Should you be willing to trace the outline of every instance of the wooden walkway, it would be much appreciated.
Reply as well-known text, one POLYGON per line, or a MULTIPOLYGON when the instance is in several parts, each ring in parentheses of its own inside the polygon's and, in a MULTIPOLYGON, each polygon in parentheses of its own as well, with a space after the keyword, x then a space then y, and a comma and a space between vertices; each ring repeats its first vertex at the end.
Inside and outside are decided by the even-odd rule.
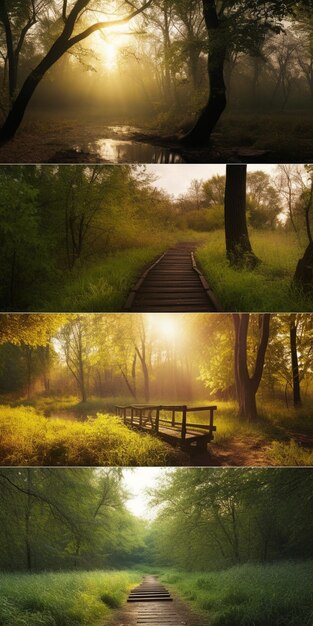
POLYGON ((208 284, 196 265, 194 257, 195 244, 183 243, 175 246, 159 257, 155 263, 146 270, 131 291, 125 306, 125 311, 136 312, 214 312, 220 310, 220 306, 208 284))
POLYGON ((148 432, 153 435, 157 435, 171 445, 178 445, 182 448, 191 452, 191 448, 206 449, 208 443, 213 440, 216 427, 214 424, 214 413, 218 407, 211 405, 207 406, 191 407, 184 405, 142 405, 136 404, 132 405, 115 406, 115 412, 117 416, 123 418, 124 424, 132 428, 148 432), (187 422, 187 416, 192 413, 200 413, 208 415, 207 419, 200 422, 187 422))
POLYGON ((114 619, 109 626, 178 626, 184 624, 190 626, 201 626, 202 622, 200 616, 193 615, 189 608, 181 601, 172 597, 168 590, 158 580, 156 576, 146 575, 141 584, 131 591, 126 606, 122 607, 116 614, 114 619))

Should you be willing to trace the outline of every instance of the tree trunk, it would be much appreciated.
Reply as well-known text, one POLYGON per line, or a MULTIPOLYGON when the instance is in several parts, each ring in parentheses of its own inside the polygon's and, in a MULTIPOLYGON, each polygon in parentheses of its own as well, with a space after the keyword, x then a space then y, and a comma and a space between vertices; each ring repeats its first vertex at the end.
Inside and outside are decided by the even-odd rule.
POLYGON ((246 217, 246 183, 247 165, 227 165, 226 172, 226 181, 224 210, 226 249, 226 254, 230 264, 236 268, 246 268, 253 269, 260 262, 253 252, 249 238, 246 217))
POLYGON ((32 560, 31 537, 31 530, 30 525, 31 517, 32 497, 30 494, 32 487, 31 470, 27 468, 27 489, 28 489, 26 506, 25 511, 25 538, 26 560, 26 567, 28 572, 32 572, 32 560))
POLYGON ((253 374, 249 376, 248 361, 247 340, 249 324, 250 314, 233 314, 233 319, 235 334, 235 377, 238 406, 238 412, 240 417, 250 422, 255 421, 258 416, 256 402, 256 396, 262 377, 265 359, 265 356, 269 338, 270 318, 270 314, 266 314, 260 315, 261 326, 260 329, 260 340, 257 350, 253 374))
POLYGON ((292 365, 293 396, 294 407, 300 407, 302 403, 301 402, 300 379, 299 372, 299 368, 297 346, 297 327, 294 314, 293 316, 292 314, 290 324, 290 345, 292 365))
POLYGON ((0 142, 4 142, 8 141, 14 137, 18 129, 21 124, 30 101, 37 87, 46 73, 66 51, 66 47, 59 47, 55 44, 47 55, 29 75, 26 79, 15 101, 13 102, 12 107, 0 131, 0 142))
POLYGON ((209 39, 208 44, 209 49, 208 54, 208 62, 209 94, 208 100, 193 128, 179 140, 182 144, 193 146, 199 146, 207 144, 211 134, 226 107, 227 102, 226 95, 226 88, 224 78, 224 68, 227 52, 227 45, 226 34, 220 22, 218 17, 214 0, 203 0, 203 13, 208 34, 209 39))
POLYGON ((313 289, 313 243, 310 242, 305 251, 303 257, 299 261, 294 275, 293 282, 305 292, 312 293, 313 289))
POLYGON ((8 69, 9 81, 9 93, 10 99, 13 99, 17 84, 17 69, 15 56, 14 49, 13 39, 11 26, 5 0, 0 6, 0 18, 3 24, 5 33, 7 52, 8 69))
POLYGON ((256 402, 256 394, 253 387, 251 381, 242 381, 239 387, 238 401, 239 405, 239 415, 245 419, 249 422, 252 422, 256 420, 258 416, 256 402))

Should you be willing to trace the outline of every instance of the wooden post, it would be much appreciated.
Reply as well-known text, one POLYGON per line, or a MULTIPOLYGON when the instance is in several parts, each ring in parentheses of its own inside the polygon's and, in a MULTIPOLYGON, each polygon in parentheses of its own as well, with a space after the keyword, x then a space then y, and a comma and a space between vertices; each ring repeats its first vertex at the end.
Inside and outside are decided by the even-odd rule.
POLYGON ((123 408, 123 412, 124 424, 128 423, 127 422, 127 408, 125 407, 123 408))
POLYGON ((159 423, 160 413, 160 409, 159 406, 156 410, 155 428, 156 433, 160 432, 159 431, 159 423))
POLYGON ((186 430, 187 412, 187 406, 184 406, 182 412, 182 427, 181 432, 182 440, 185 440, 186 438, 186 430))
POLYGON ((214 415, 214 409, 210 408, 210 436, 213 437, 213 429, 214 421, 213 423, 214 415))
POLYGON ((133 425, 134 412, 134 408, 132 406, 131 408, 131 425, 133 425))
POLYGON ((142 427, 142 411, 143 413, 142 409, 139 409, 139 426, 142 427))
POLYGON ((172 427, 175 427, 175 410, 173 410, 172 413, 172 427))

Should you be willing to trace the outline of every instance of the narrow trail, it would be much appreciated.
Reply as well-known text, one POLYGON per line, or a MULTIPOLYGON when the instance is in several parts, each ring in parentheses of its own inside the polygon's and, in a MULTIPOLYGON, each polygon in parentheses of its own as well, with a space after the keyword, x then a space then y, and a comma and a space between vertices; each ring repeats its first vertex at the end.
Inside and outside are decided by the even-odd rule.
POLYGON ((178 599, 172 597, 168 590, 159 582, 156 576, 148 575, 143 578, 142 583, 130 592, 126 605, 119 610, 115 616, 113 621, 109 623, 109 626, 183 626, 204 626, 204 624, 198 616, 192 614, 188 606, 178 599))
POLYGON ((219 305, 205 279, 197 267, 193 255, 196 245, 191 243, 180 243, 166 251, 151 267, 146 270, 132 290, 125 306, 125 310, 133 312, 214 312, 220 310, 219 305))

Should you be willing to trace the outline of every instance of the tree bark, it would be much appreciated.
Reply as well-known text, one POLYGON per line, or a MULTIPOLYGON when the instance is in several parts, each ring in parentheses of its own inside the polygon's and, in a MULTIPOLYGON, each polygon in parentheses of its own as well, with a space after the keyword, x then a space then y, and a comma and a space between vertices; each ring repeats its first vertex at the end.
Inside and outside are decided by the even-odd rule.
POLYGON ((9 93, 10 99, 13 99, 17 84, 17 71, 14 48, 13 38, 11 26, 7 10, 6 1, 4 0, 0 5, 0 20, 2 21, 4 28, 6 41, 7 55, 8 66, 9 84, 9 93))
POLYGON ((247 165, 227 165, 226 172, 226 180, 224 210, 226 249, 226 254, 230 264, 236 268, 246 268, 253 269, 260 261, 253 252, 249 238, 246 216, 246 185, 247 165))
POLYGON ((260 340, 256 355, 254 370, 252 376, 249 375, 248 364, 247 342, 250 314, 233 314, 233 320, 235 332, 235 378, 239 411, 239 416, 250 422, 255 421, 258 416, 256 401, 256 396, 262 377, 265 359, 265 356, 269 338, 270 320, 270 314, 266 314, 260 315, 261 326, 260 333, 260 340))
POLYGON ((25 538, 26 560, 26 567, 28 572, 32 572, 32 559, 31 536, 31 530, 30 526, 31 518, 32 498, 31 494, 32 486, 31 471, 28 467, 27 472, 27 488, 28 492, 26 498, 27 498, 25 510, 25 538))
POLYGON ((302 403, 301 398, 300 380, 299 371, 298 355, 297 346, 297 326, 295 318, 295 315, 292 315, 290 322, 290 344, 292 367, 293 395, 293 401, 295 407, 300 407, 302 403))
POLYGON ((197 121, 193 128, 185 135, 179 141, 185 145, 196 146, 201 146, 207 144, 211 134, 226 107, 227 102, 226 95, 226 87, 224 79, 224 68, 227 52, 227 37, 218 17, 215 0, 203 0, 203 13, 209 40, 208 43, 208 63, 209 95, 207 103, 201 112, 197 121))
POLYGON ((312 293, 313 289, 313 244, 311 241, 306 249, 302 259, 300 259, 297 265, 295 273, 293 279, 294 284, 302 289, 305 293, 312 293))

